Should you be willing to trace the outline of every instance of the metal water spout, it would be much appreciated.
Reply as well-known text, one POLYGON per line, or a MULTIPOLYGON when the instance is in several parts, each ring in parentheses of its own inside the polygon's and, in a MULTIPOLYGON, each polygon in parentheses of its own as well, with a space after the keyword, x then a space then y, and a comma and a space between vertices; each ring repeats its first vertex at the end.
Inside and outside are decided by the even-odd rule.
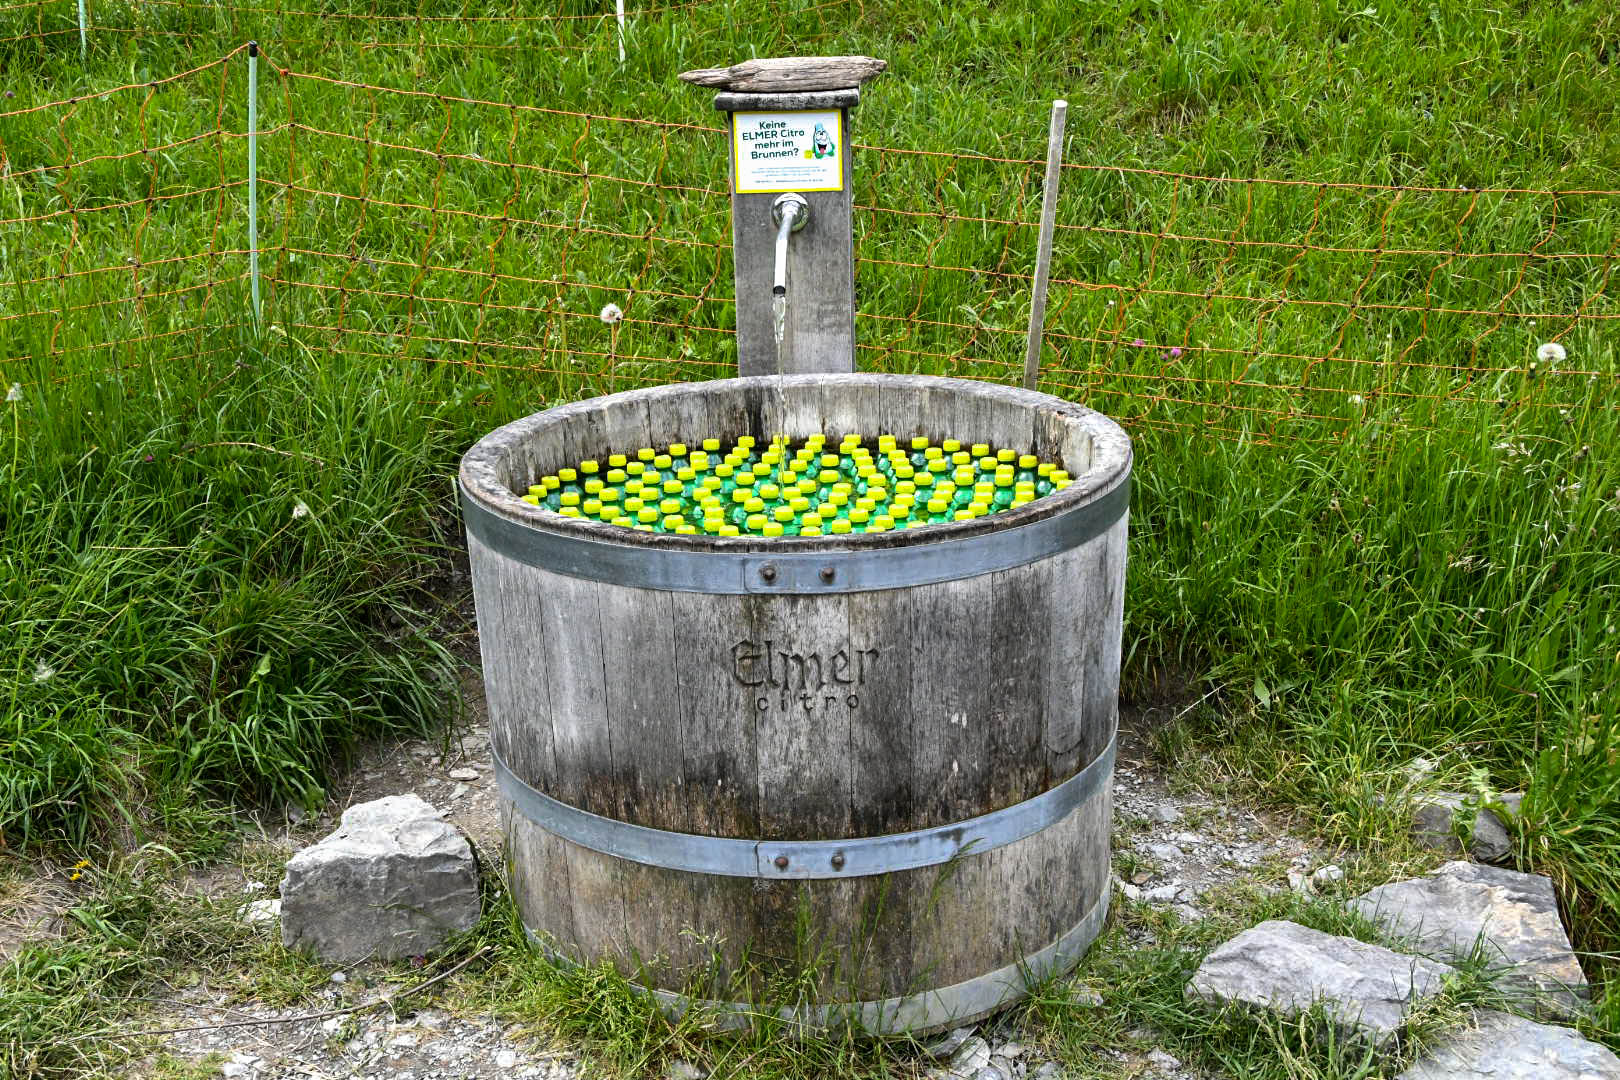
POLYGON ((772 293, 774 297, 786 296, 787 256, 788 240, 791 233, 801 230, 809 220, 810 213, 808 201, 799 193, 789 192, 781 195, 773 201, 771 211, 773 223, 778 227, 775 244, 774 282, 772 293))

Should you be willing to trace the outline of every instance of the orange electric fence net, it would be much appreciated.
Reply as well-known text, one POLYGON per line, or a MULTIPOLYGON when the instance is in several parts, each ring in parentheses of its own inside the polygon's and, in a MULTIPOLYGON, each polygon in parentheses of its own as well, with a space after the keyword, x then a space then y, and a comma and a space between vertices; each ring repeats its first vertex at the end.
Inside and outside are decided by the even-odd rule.
MULTIPOLYGON (((1614 414, 1620 383, 1612 332, 1620 315, 1610 284, 1620 230, 1620 192, 1434 188, 1220 177, 1074 162, 1063 169, 1040 386, 1140 426, 1273 441, 1334 439, 1370 421, 1408 429, 1454 426, 1465 409, 1495 415, 1614 414)), ((393 87, 309 72, 270 54, 260 60, 257 205, 266 335, 408 371, 426 364, 531 383, 534 397, 577 397, 651 383, 722 376, 736 370, 725 137, 718 126, 613 116, 393 87)), ((9 186, 0 233, 7 257, 0 334, 9 381, 69 379, 234 349, 251 336, 244 48, 162 80, 0 112, 0 169, 9 186)), ((859 144, 855 149, 858 367, 1018 382, 1022 373, 1044 167, 1043 161, 859 144)))

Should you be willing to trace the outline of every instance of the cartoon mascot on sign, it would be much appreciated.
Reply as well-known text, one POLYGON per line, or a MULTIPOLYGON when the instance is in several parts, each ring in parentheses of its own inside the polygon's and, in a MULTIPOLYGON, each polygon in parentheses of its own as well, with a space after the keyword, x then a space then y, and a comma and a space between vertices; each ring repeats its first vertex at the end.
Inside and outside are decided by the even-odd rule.
POLYGON ((816 159, 828 157, 835 152, 835 146, 832 141, 829 133, 823 124, 817 122, 813 135, 813 154, 816 159))

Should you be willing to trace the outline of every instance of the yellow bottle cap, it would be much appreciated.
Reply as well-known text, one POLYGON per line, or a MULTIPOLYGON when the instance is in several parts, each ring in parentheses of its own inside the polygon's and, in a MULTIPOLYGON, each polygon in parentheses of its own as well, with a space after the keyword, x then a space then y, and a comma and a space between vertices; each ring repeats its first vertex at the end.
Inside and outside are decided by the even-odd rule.
POLYGON ((1069 486, 1073 481, 1067 478, 1055 479, 1052 481, 1056 490, 1062 490, 1069 486))
POLYGON ((778 477, 778 481, 783 485, 790 485, 795 484, 799 481, 800 477, 798 472, 790 469, 782 471, 778 477))
POLYGON ((842 460, 837 454, 825 454, 820 456, 819 463, 824 469, 836 469, 842 460))
POLYGON ((835 489, 827 495, 827 502, 836 507, 842 506, 847 504, 851 494, 845 490, 835 489))
POLYGON ((561 482, 566 483, 571 483, 577 481, 577 473, 575 469, 571 468, 563 468, 558 471, 558 476, 561 482))
POLYGON ((561 506, 560 513, 564 516, 572 518, 580 518, 583 516, 581 511, 578 506, 570 505, 561 506))
POLYGON ((942 459, 934 459, 929 462, 928 468, 930 472, 937 474, 941 474, 947 471, 951 467, 949 463, 942 459))
POLYGON ((916 491, 916 487, 915 483, 909 480, 898 480, 895 485, 895 491, 900 494, 911 494, 916 491))
POLYGON ((691 454, 689 458, 690 466, 694 472, 702 472, 707 470, 711 464, 709 455, 700 451, 691 454))
POLYGON ((606 474, 606 479, 609 484, 620 484, 624 483, 628 476, 625 470, 621 469, 610 469, 606 474))
POLYGON ((575 492, 564 492, 561 496, 561 502, 563 506, 578 506, 581 500, 579 493, 575 492))
POLYGON ((648 523, 657 522, 659 515, 658 510, 654 507, 644 506, 636 512, 636 517, 639 523, 648 523))
POLYGON ((680 494, 683 490, 683 486, 679 480, 673 479, 669 479, 663 483, 661 489, 666 494, 671 495, 680 494))
POLYGON ((766 517, 759 513, 749 514, 746 520, 746 524, 749 530, 753 532, 757 532, 764 528, 767 523, 766 517))
POLYGON ((683 522, 674 528, 674 533, 685 535, 691 535, 695 534, 699 531, 695 526, 683 522))
POLYGON ((594 477, 585 481, 584 485, 584 489, 587 493, 596 494, 600 492, 605 485, 601 479, 594 477))
POLYGON ((834 519, 827 528, 831 534, 838 535, 849 534, 852 530, 851 524, 848 520, 842 519, 834 519))
POLYGON ((620 498, 620 489, 615 487, 605 487, 600 494, 600 499, 604 502, 610 503, 617 502, 620 498))
POLYGON ((885 453, 896 449, 896 438, 892 435, 880 435, 878 441, 878 450, 885 453))
POLYGON ((539 506, 541 500, 539 495, 533 494, 527 494, 520 497, 520 501, 527 503, 534 506, 539 506))
POLYGON ((930 499, 927 504, 927 508, 930 514, 944 514, 949 508, 948 500, 935 498, 937 499, 930 499))
POLYGON ((739 448, 748 449, 755 446, 755 440, 753 436, 749 435, 742 435, 736 440, 736 444, 739 448))
POLYGON ((639 495, 624 499, 623 504, 625 511, 634 512, 641 510, 645 505, 644 501, 639 495))
POLYGON ((1038 477, 1049 477, 1056 467, 1055 463, 1047 462, 1042 462, 1036 468, 1038 477))
POLYGON ((760 484, 757 490, 760 497, 767 500, 773 500, 779 498, 781 493, 777 484, 771 483, 760 484))
POLYGON ((688 449, 685 443, 671 443, 668 447, 668 454, 673 458, 685 457, 688 453, 688 449))
POLYGON ((1011 463, 1016 459, 1017 455, 1014 450, 1007 448, 996 450, 996 457, 998 462, 1005 463, 1011 463))
POLYGON ((711 453, 720 451, 721 444, 719 438, 704 438, 701 443, 702 450, 711 453))
POLYGON ((917 487, 932 487, 934 483, 934 475, 930 472, 925 470, 915 474, 914 480, 917 487))
POLYGON ((721 526, 719 534, 724 537, 735 537, 741 535, 741 532, 736 525, 727 524, 721 526))
POLYGON ((965 466, 971 466, 973 463, 973 455, 965 451, 959 450, 951 455, 951 461, 953 465, 958 467, 965 466))
POLYGON ((836 469, 823 469, 818 474, 816 479, 819 484, 828 485, 838 482, 841 475, 836 469))
POLYGON ((736 483, 743 486, 748 486, 753 485, 756 481, 756 473, 750 469, 744 469, 736 473, 736 483))
POLYGON ((611 468, 615 468, 622 469, 627 463, 627 459, 625 455, 621 454, 613 454, 608 457, 608 463, 611 468))
POLYGON ((746 499, 744 506, 745 511, 750 514, 761 513, 765 510, 765 501, 757 496, 751 496, 746 499))
POLYGON ((822 535, 822 529, 818 526, 806 525, 801 527, 799 535, 806 537, 817 537, 822 535))
POLYGON ((676 475, 682 481, 689 482, 695 480, 697 474, 695 469, 691 467, 687 467, 678 469, 676 475))
POLYGON ((765 525, 762 530, 762 535, 769 537, 780 537, 784 535, 784 528, 782 524, 775 522, 770 522, 765 525))
POLYGON ((809 499, 801 495, 791 498, 788 502, 788 507, 792 512, 801 514, 807 512, 810 507, 809 499))
POLYGON ((587 476, 597 474, 600 470, 599 462, 595 460, 583 460, 579 466, 579 471, 587 476))
POLYGON ((585 500, 581 505, 581 508, 586 515, 593 517, 597 517, 601 514, 603 505, 602 500, 595 498, 585 500))
POLYGON ((622 515, 613 518, 611 524, 623 527, 630 527, 635 524, 632 518, 622 515))
POLYGON ((659 511, 665 515, 679 515, 682 509, 682 503, 677 499, 666 499, 661 501, 658 505, 659 511))
POLYGON ((666 469, 670 467, 673 459, 668 454, 659 454, 654 457, 653 462, 654 466, 659 469, 666 469))
POLYGON ((819 527, 823 522, 823 518, 820 513, 814 511, 804 514, 801 520, 801 525, 819 527))
POLYGON ((657 454, 655 450, 648 447, 644 447, 637 450, 637 459, 643 462, 648 462, 652 461, 656 458, 657 454))
POLYGON ((923 526, 928 524, 927 519, 922 517, 914 517, 905 522, 905 528, 914 528, 923 526))
POLYGON ((640 475, 646 470, 646 463, 638 460, 628 462, 625 467, 625 471, 632 475, 640 475))
POLYGON ((1072 479, 1065 470, 1055 469, 1050 474, 1050 479, 1055 483, 1066 482, 1072 479))
POLYGON ((785 523, 792 522, 795 518, 795 514, 793 509, 789 506, 777 506, 773 512, 772 516, 776 522, 785 523))
POLYGON ((664 516, 662 523, 663 527, 667 530, 677 530, 681 525, 686 524, 685 519, 678 514, 664 516))
POLYGON ((988 444, 980 443, 976 443, 971 445, 971 453, 974 458, 982 458, 990 455, 991 449, 988 444))
POLYGON ((955 521, 965 521, 974 519, 977 515, 969 508, 963 508, 955 512, 952 516, 955 521))
POLYGON ((635 531, 654 532, 655 528, 652 524, 642 523, 638 523, 632 526, 635 531))
POLYGON ((1020 455, 1017 459, 1017 464, 1020 469, 1035 469, 1039 463, 1039 459, 1034 455, 1030 454, 1020 455))
POLYGON ((937 446, 930 446, 924 449, 924 455, 930 462, 944 457, 944 452, 942 448, 937 446))
POLYGON ((925 437, 917 436, 910 439, 910 445, 913 450, 925 450, 929 445, 929 440, 925 437))
POLYGON ((894 518, 888 515, 879 515, 874 517, 869 528, 869 532, 872 526, 878 527, 880 531, 886 531, 895 527, 895 523, 894 518))
POLYGON ((1015 497, 1008 508, 1015 509, 1028 504, 1032 499, 1028 497, 1015 497))
POLYGON ((848 520, 856 524, 864 524, 868 522, 871 516, 868 510, 857 507, 849 512, 848 520))
POLYGON ((732 490, 730 497, 733 503, 743 504, 747 502, 753 497, 750 489, 741 487, 737 487, 732 490))

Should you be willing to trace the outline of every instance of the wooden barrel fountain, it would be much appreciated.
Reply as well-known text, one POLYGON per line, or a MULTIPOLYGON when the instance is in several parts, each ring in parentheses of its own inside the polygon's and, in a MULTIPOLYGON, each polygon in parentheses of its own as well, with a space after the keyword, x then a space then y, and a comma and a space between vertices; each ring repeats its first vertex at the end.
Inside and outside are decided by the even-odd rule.
POLYGON ((778 975, 810 969, 811 1002, 797 1010, 811 1024, 848 1018, 872 1032, 927 1031, 981 1017, 1022 996, 1029 980, 1072 967, 1101 928, 1109 896, 1109 836, 1131 447, 1121 428, 1097 412, 1045 395, 988 384, 926 377, 847 374, 786 377, 778 416, 776 379, 743 378, 638 390, 562 406, 498 428, 465 455, 460 474, 512 892, 527 928, 544 945, 581 962, 609 957, 674 1006, 683 993, 742 1004, 778 975), (1068 488, 993 517, 880 534, 778 539, 650 534, 538 510, 518 498, 540 474, 614 451, 777 429, 791 435, 924 435, 1012 447, 1058 462, 1076 479, 1068 488))

